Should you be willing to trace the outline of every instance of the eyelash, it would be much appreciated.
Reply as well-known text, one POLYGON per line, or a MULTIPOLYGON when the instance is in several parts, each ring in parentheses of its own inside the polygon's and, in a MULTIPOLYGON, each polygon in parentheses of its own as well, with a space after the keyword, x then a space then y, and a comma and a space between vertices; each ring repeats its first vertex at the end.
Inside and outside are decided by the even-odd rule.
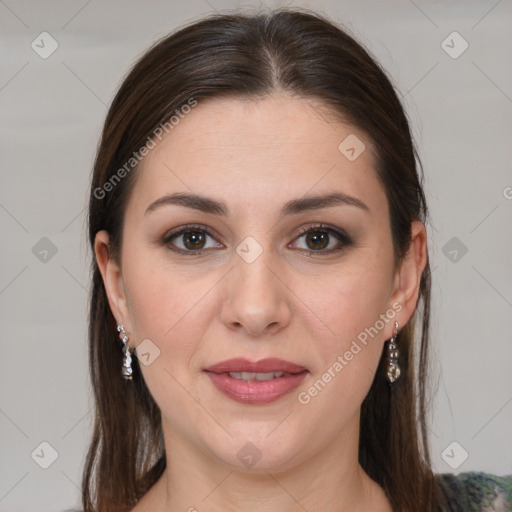
POLYGON ((348 234, 342 230, 325 224, 320 223, 316 225, 304 227, 300 229, 298 234, 295 239, 296 240, 305 235, 311 232, 324 233, 334 237, 338 240, 339 244, 337 248, 325 250, 313 250, 301 249, 310 256, 316 256, 324 254, 331 254, 341 251, 353 243, 348 234))
MULTIPOLYGON (((341 245, 334 249, 322 250, 314 250, 300 249, 310 256, 316 256, 324 254, 331 254, 342 250, 352 244, 352 240, 344 231, 325 224, 302 227, 294 241, 311 232, 316 232, 323 233, 334 236, 341 245)), ((171 251, 189 256, 198 255, 210 249, 185 250, 170 247, 171 241, 175 238, 181 236, 190 231, 194 231, 204 233, 215 239, 215 234, 205 226, 190 224, 179 228, 179 229, 166 234, 161 241, 162 245, 168 246, 171 251)))

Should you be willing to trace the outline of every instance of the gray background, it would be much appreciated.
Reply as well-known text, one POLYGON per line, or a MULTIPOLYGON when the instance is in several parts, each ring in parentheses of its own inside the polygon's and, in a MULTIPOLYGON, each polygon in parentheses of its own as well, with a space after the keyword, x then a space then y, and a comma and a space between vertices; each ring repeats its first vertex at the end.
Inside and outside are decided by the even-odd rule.
MULTIPOLYGON (((0 98, 1 125, 0 252, 1 363, 0 369, 0 511, 58 511, 78 505, 81 471, 91 424, 91 399, 87 373, 86 324, 89 254, 86 243, 84 210, 91 167, 107 107, 129 66, 151 43, 181 24, 211 12, 257 4, 217 0, 163 1, 30 1, 0 0, 1 52, 0 98), (46 31, 59 43, 56 51, 44 60, 30 45, 34 41, 47 52, 52 43, 42 32, 46 31)), ((438 391, 433 402, 431 433, 433 461, 437 472, 480 470, 501 474, 512 474, 512 337, 512 246, 511 227, 512 195, 511 150, 512 58, 511 1, 375 1, 344 2, 324 1, 291 3, 318 10, 344 25, 373 52, 393 77, 405 101, 425 169, 426 190, 431 210, 430 241, 434 285, 432 335, 437 366, 438 391), (453 33, 457 31, 470 46, 456 58, 465 43, 453 33)), ((284 5, 268 0, 268 7, 284 5)))

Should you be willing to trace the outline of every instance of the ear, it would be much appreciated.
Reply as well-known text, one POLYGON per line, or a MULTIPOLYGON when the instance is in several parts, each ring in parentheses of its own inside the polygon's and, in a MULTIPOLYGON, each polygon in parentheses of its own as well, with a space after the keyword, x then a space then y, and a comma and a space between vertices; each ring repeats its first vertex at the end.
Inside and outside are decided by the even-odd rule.
POLYGON ((112 258, 109 242, 109 235, 107 231, 103 230, 96 234, 94 246, 96 260, 102 277, 110 308, 118 324, 123 324, 127 333, 132 331, 128 312, 126 296, 124 290, 124 284, 120 266, 116 260, 112 258))
MULTIPOLYGON (((422 274, 427 262, 428 257, 426 228, 423 223, 419 221, 414 221, 411 225, 411 243, 408 251, 396 272, 394 278, 393 290, 390 304, 395 304, 394 308, 397 312, 396 320, 399 324, 399 328, 407 324, 414 312, 418 301, 422 274), (402 305, 399 311, 397 304, 402 305)), ((388 338, 394 334, 394 321, 393 323, 393 332, 389 334, 388 338)))

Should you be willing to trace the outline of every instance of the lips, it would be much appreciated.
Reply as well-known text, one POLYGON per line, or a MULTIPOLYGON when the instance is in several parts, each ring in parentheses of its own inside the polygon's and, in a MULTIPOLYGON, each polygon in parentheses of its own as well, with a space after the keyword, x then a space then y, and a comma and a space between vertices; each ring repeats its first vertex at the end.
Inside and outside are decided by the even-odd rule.
POLYGON ((257 362, 252 362, 243 358, 236 358, 221 362, 205 369, 208 371, 219 374, 233 372, 263 373, 274 372, 282 372, 290 374, 295 374, 308 370, 304 367, 281 359, 273 358, 264 359, 257 362))
POLYGON ((204 370, 215 387, 226 396, 231 399, 246 404, 265 404, 278 400, 299 386, 309 372, 305 367, 280 359, 272 358, 254 362, 241 358, 237 358, 221 362, 204 370))

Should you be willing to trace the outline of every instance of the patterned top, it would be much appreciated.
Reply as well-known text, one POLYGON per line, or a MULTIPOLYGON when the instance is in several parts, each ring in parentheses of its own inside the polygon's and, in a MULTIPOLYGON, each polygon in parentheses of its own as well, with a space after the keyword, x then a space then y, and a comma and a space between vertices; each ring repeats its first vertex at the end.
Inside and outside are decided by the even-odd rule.
POLYGON ((481 472, 465 472, 456 476, 452 474, 441 474, 435 475, 438 481, 448 499, 449 507, 447 512, 512 512, 512 475, 504 476, 498 476, 481 472))

